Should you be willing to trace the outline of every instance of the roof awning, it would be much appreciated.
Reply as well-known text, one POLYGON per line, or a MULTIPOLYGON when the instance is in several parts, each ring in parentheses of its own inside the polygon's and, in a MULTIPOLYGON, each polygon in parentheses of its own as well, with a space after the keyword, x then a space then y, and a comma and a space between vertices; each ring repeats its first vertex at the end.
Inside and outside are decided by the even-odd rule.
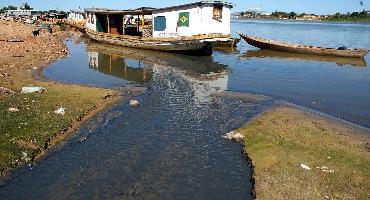
POLYGON ((154 9, 152 8, 139 9, 131 10, 122 10, 104 9, 98 9, 92 8, 94 9, 85 9, 85 12, 89 13, 104 14, 110 14, 115 15, 113 14, 131 15, 151 15, 154 9))

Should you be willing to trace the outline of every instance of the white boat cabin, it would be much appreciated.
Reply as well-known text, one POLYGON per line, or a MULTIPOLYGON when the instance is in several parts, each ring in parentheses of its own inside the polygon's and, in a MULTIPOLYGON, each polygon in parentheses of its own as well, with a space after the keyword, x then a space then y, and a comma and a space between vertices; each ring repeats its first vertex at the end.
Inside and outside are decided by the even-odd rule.
POLYGON ((164 37, 184 37, 199 36, 230 37, 230 24, 232 4, 219 1, 202 1, 200 2, 187 4, 176 6, 157 9, 151 8, 140 8, 133 10, 121 10, 99 9, 86 9, 86 28, 91 31, 114 34, 121 35, 128 35, 159 38, 164 37))

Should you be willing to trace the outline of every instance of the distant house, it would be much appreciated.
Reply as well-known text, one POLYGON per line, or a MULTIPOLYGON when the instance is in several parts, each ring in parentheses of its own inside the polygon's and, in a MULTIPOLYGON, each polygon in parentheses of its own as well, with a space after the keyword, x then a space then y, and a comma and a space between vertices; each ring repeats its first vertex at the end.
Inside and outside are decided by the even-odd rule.
POLYGON ((82 11, 79 11, 71 10, 69 14, 68 13, 68 18, 66 18, 74 22, 80 23, 84 23, 86 20, 86 13, 82 11))
POLYGON ((33 11, 34 10, 23 10, 19 9, 17 10, 7 10, 6 13, 7 16, 13 16, 17 17, 24 16, 31 16, 33 11))

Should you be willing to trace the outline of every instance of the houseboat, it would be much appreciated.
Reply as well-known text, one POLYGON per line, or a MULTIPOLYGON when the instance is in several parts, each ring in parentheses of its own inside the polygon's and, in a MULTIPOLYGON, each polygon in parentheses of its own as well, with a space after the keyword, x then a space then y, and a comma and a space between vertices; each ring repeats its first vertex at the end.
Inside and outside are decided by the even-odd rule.
POLYGON ((231 38, 230 31, 230 19, 232 4, 219 1, 202 1, 200 2, 187 4, 157 9, 145 7, 132 10, 122 10, 100 9, 95 8, 89 9, 85 9, 87 19, 85 27, 86 34, 93 40, 106 43, 123 46, 152 50, 164 51, 176 53, 198 55, 212 55, 214 45, 234 45, 238 40, 231 38))

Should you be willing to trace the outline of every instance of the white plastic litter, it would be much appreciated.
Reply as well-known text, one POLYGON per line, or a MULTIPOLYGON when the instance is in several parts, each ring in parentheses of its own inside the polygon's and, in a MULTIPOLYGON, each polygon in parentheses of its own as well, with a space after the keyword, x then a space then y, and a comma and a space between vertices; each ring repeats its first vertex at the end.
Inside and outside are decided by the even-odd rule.
POLYGON ((9 108, 8 111, 11 112, 19 112, 19 109, 15 108, 9 108))
POLYGON ((65 115, 65 108, 61 107, 59 109, 54 111, 54 113, 62 115, 65 115))
POLYGON ((45 88, 41 87, 22 87, 22 89, 21 93, 29 93, 42 92, 46 90, 45 88))
POLYGON ((311 170, 311 168, 304 164, 300 164, 303 169, 307 170, 311 170))
POLYGON ((22 152, 22 158, 20 158, 26 162, 28 162, 32 159, 29 158, 27 153, 26 152, 22 152))
POLYGON ((244 137, 241 133, 233 131, 232 131, 228 133, 224 136, 222 137, 229 140, 234 140, 238 142, 239 142, 243 141, 244 137))

